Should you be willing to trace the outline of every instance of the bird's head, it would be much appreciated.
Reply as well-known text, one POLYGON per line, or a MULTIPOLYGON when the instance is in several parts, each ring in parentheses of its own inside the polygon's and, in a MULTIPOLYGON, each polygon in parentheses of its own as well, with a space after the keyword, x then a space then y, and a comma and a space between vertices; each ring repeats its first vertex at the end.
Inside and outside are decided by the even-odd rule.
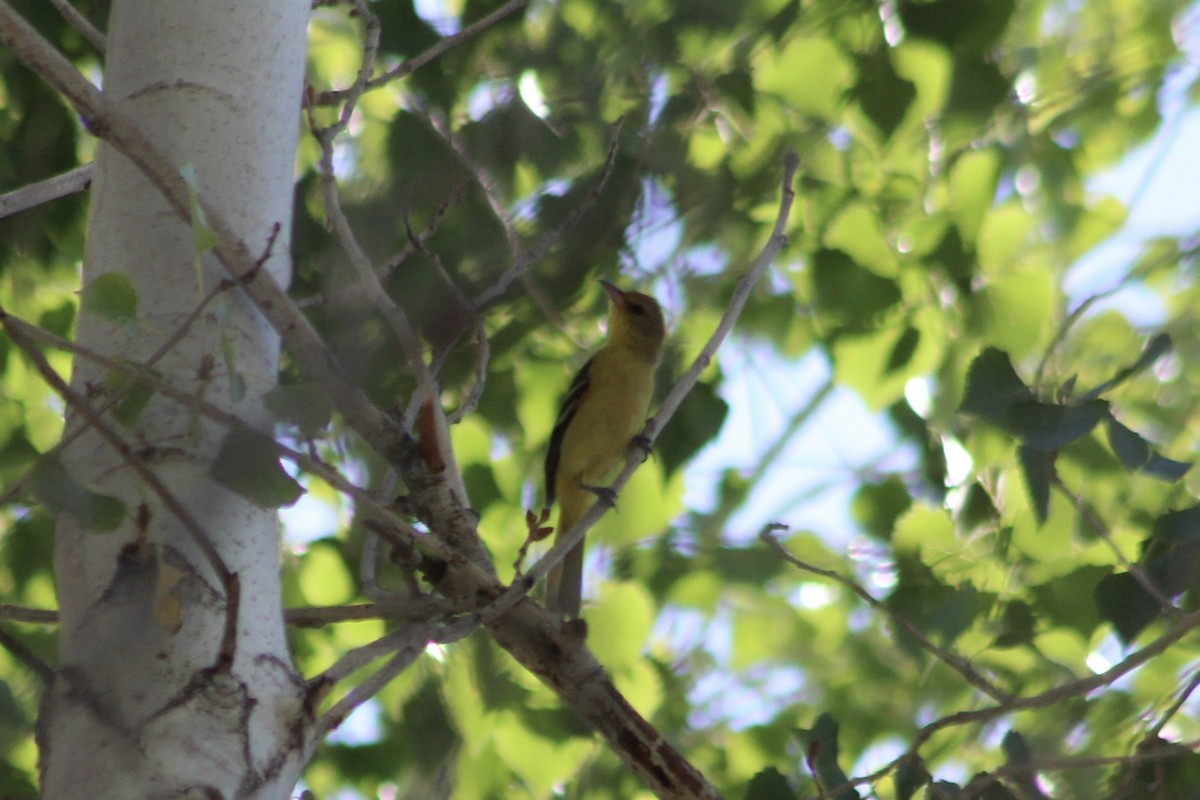
POLYGON ((660 306, 654 298, 640 292, 624 291, 608 281, 600 280, 601 284, 610 299, 610 307, 608 333, 610 342, 627 347, 655 362, 658 361, 665 334, 665 322, 660 306))

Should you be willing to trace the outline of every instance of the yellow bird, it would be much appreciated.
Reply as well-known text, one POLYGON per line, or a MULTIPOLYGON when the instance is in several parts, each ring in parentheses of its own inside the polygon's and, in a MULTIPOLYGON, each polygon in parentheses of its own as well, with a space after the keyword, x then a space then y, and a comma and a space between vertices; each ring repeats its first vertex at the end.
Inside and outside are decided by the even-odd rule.
MULTIPOLYGON (((657 300, 645 294, 622 290, 607 281, 600 281, 609 298, 608 341, 586 362, 573 379, 553 430, 545 465, 547 504, 560 503, 556 537, 566 534, 598 498, 611 502, 605 486, 646 421, 665 334, 664 318, 657 300)), ((547 577, 547 607, 565 617, 576 618, 580 613, 584 546, 581 541, 547 577)))

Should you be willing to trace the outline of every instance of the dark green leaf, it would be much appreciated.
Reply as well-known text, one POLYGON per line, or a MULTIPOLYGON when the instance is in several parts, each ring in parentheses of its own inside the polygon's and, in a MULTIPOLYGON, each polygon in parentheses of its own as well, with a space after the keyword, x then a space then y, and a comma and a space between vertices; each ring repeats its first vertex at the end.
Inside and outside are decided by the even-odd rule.
POLYGON ((708 383, 698 383, 687 396, 672 419, 656 442, 655 451, 663 460, 664 473, 669 474, 686 462, 719 432, 729 410, 729 406, 708 383))
POLYGON ((1152 622, 1158 617, 1161 609, 1158 602, 1132 574, 1126 572, 1111 574, 1097 583, 1095 591, 1095 602, 1102 618, 1111 623, 1123 644, 1127 646, 1152 622))
POLYGON ((777 555, 764 546, 730 547, 720 548, 714 555, 714 568, 726 583, 745 583, 756 586, 761 586, 781 571, 782 565, 777 555))
POLYGON ((418 768, 426 774, 436 774, 441 768, 441 761, 447 753, 452 751, 460 738, 454 728, 436 682, 432 680, 425 680, 418 691, 404 703, 400 716, 409 735, 404 739, 415 755, 418 768))
POLYGON ((1126 469, 1135 470, 1139 469, 1146 465, 1151 453, 1149 446, 1143 438, 1110 416, 1107 427, 1109 443, 1118 458, 1126 469))
MULTIPOLYGON (((113 416, 123 425, 128 427, 135 424, 155 394, 155 390, 145 380, 139 380, 131 386, 128 385, 132 376, 126 371, 112 370, 105 375, 105 388, 111 394, 122 393, 121 397, 112 409, 113 416)), ((137 365, 132 362, 127 362, 130 369, 136 369, 137 365)))
POLYGON ((1014 601, 1005 604, 1000 623, 1000 632, 994 640, 994 646, 1001 648, 1012 647, 1030 643, 1033 638, 1036 621, 1032 610, 1028 604, 1021 601, 1014 601))
POLYGON ((136 321, 138 312, 138 294, 130 281, 123 273, 109 272, 96 277, 85 286, 83 294, 83 308, 113 322, 124 323, 136 321))
POLYGON ((1007 354, 994 348, 988 348, 975 358, 968 371, 965 394, 961 406, 961 412, 975 415, 1002 427, 1007 425, 1009 409, 1016 403, 1036 402, 1036 398, 1017 374, 1007 354))
POLYGON ((904 332, 893 347, 884 374, 890 374, 906 366, 911 360, 920 341, 920 331, 912 326, 906 328, 904 332))
POLYGON ((838 763, 839 750, 838 737, 838 724, 830 713, 824 711, 818 718, 813 728, 805 733, 808 758, 812 765, 815 776, 829 798, 833 800, 858 800, 860 796, 852 786, 847 786, 848 777, 838 763))
POLYGON ((1173 482, 1179 480, 1189 471, 1192 464, 1188 462, 1181 462, 1166 458, 1156 453, 1152 453, 1143 469, 1148 474, 1164 480, 1173 482))
POLYGON ((1186 509, 1165 513, 1156 520, 1154 527, 1154 537, 1166 545, 1192 545, 1200 543, 1200 504, 1186 509))
POLYGON ((977 773, 963 789, 963 795, 974 800, 1032 800, 1032 798, 1019 798, 994 776, 988 773, 977 773))
POLYGON ((296 502, 305 491, 285 470, 280 463, 274 440, 262 433, 248 427, 243 426, 229 431, 210 470, 212 479, 263 509, 273 509, 290 505, 296 502))
POLYGON ((910 800, 920 788, 928 783, 930 778, 928 771, 923 763, 917 758, 909 758, 900 763, 894 774, 896 800, 910 800))
POLYGON ((331 420, 333 407, 331 399, 326 391, 320 384, 311 381, 297 384, 276 386, 265 395, 264 400, 267 407, 276 417, 278 421, 295 425, 304 437, 315 437, 321 434, 331 420))
POLYGON ((56 308, 45 312, 39 317, 39 326, 64 338, 69 338, 75 321, 77 307, 75 302, 71 301, 63 303, 56 308))
POLYGON ((1096 606, 1085 599, 1097 596, 1097 584, 1112 572, 1109 567, 1097 566, 1080 566, 1068 574, 1057 577, 1030 588, 1039 617, 1046 619, 1054 624, 1068 627, 1076 631, 1085 639, 1090 638, 1100 621, 1096 606))
POLYGON ((1026 484, 1039 523, 1044 523, 1048 517, 1049 511, 1050 493, 1054 458, 1053 454, 1043 450, 1022 445, 1018 449, 1018 454, 1026 484))
POLYGON ((902 121, 916 95, 916 88, 911 82, 897 74, 892 66, 888 50, 884 49, 859 60, 858 65, 861 77, 852 94, 858 102, 863 111, 880 132, 885 141, 890 138, 902 121))
POLYGON ((1080 405, 1058 405, 1034 401, 1014 403, 1007 412, 1008 428, 1028 446, 1046 451, 1057 450, 1090 432, 1108 413, 1108 402, 1103 400, 1093 400, 1080 405))
MULTIPOLYGON (((945 584, 925 565, 915 558, 905 557, 897 559, 898 583, 885 602, 888 607, 906 618, 924 632, 936 635, 944 643, 951 642, 971 625, 981 609, 983 599, 973 585, 963 584, 956 587, 945 584)), ((898 641, 916 655, 912 638, 897 630, 898 641)))
POLYGON ((112 532, 119 527, 125 516, 125 504, 117 498, 92 491, 72 479, 55 452, 40 457, 32 473, 32 488, 36 497, 54 514, 67 513, 74 517, 85 530, 102 533, 112 532))
POLYGON ((1167 800, 1192 800, 1196 795, 1196 786, 1200 784, 1200 756, 1184 745, 1154 735, 1137 744, 1136 759, 1131 759, 1123 763, 1113 783, 1117 790, 1108 796, 1106 800, 1156 800, 1161 797, 1167 800))
POLYGON ((866 484, 859 489, 852 502, 851 511, 854 518, 868 534, 882 541, 889 541, 896 521, 900 516, 912 507, 912 500, 904 483, 898 476, 892 475, 880 482, 866 484))
POLYGON ((1034 755, 1028 743, 1020 733, 1011 729, 1005 736, 1002 743, 1009 767, 1017 770, 1013 779, 1021 791, 1022 800, 1046 800, 1046 796, 1040 789, 1037 783, 1036 769, 1032 765, 1034 755))
POLYGON ((750 782, 745 795, 745 800, 796 800, 797 796, 788 783, 785 777, 774 767, 768 767, 754 775, 750 782))
POLYGON ((5 760, 0 760, 0 796, 14 800, 33 800, 41 796, 33 782, 33 776, 25 773, 5 760))
POLYGON ((880 276, 861 266, 845 253, 839 250, 823 249, 812 255, 812 278, 818 314, 837 327, 852 332, 862 332, 872 329, 878 316, 901 300, 901 292, 895 282, 880 276))

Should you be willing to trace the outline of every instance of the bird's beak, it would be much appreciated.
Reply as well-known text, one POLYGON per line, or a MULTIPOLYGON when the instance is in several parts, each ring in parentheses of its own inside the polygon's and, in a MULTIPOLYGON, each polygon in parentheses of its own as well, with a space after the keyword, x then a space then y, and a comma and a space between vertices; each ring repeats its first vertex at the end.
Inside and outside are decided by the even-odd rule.
POLYGON ((603 280, 598 280, 613 304, 622 307, 626 305, 625 292, 609 281, 603 280))

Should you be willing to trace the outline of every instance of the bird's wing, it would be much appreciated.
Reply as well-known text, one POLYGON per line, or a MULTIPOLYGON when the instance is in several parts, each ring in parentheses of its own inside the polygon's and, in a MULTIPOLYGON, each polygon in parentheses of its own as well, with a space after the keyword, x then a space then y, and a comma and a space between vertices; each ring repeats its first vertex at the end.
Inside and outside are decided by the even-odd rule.
POLYGON ((549 447, 545 463, 546 506, 548 507, 554 503, 556 490, 556 475, 561 456, 563 441, 568 428, 575 417, 589 387, 589 369, 594 361, 590 358, 580 369, 574 377, 563 401, 551 435, 549 447))

